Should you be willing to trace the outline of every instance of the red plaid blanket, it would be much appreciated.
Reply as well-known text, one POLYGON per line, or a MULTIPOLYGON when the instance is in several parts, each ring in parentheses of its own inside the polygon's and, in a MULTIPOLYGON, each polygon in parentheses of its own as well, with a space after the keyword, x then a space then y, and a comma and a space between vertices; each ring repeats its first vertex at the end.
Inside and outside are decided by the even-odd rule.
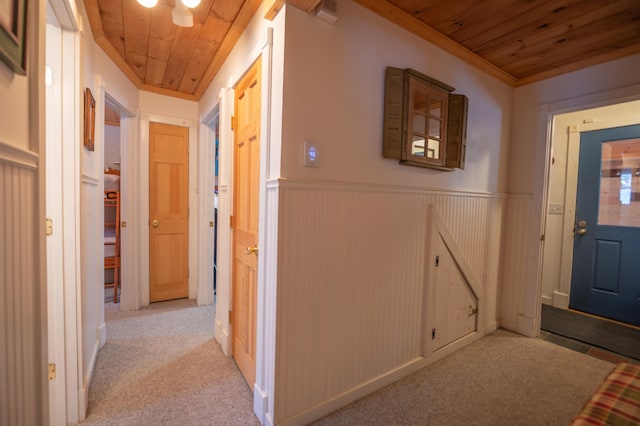
POLYGON ((640 425, 640 366, 626 363, 621 363, 612 371, 580 413, 573 421, 572 426, 595 425, 620 426, 640 425))

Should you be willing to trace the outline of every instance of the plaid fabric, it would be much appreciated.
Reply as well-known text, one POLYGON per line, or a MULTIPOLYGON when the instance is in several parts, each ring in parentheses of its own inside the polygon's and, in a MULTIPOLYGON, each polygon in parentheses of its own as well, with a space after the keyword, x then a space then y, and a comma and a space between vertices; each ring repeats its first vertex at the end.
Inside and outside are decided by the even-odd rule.
POLYGON ((604 381, 596 393, 585 406, 581 412, 573 421, 572 426, 595 425, 620 426, 640 425, 640 366, 626 363, 620 363, 616 367, 604 381))

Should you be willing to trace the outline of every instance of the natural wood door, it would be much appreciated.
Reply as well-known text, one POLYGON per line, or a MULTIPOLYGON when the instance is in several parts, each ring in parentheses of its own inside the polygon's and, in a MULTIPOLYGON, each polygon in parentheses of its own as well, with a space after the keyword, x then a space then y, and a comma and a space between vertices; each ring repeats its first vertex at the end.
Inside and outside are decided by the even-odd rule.
POLYGON ((260 138, 261 62, 259 59, 252 67, 235 89, 235 157, 233 235, 234 266, 233 271, 233 313, 232 317, 233 357, 250 387, 254 386, 255 380, 257 273, 257 263, 259 179, 260 138))
POLYGON ((188 297, 188 141, 188 128, 150 122, 149 135, 149 180, 149 227, 150 277, 149 292, 150 302, 155 302, 188 297))

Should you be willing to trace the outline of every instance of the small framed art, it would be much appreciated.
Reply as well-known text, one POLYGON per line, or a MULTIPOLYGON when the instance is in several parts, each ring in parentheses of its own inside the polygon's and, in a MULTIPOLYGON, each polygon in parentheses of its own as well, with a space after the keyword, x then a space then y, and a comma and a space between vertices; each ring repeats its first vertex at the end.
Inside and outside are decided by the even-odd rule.
POLYGON ((95 100, 89 88, 86 88, 84 95, 84 146, 90 151, 94 151, 95 123, 95 100))

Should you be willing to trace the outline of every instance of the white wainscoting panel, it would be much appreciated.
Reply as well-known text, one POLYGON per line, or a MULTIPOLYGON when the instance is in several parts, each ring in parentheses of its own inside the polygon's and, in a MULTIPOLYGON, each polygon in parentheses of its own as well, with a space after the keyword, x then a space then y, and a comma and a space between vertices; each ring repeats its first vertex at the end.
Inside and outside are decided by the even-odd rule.
POLYGON ((42 420, 42 369, 40 363, 42 357, 41 338, 42 316, 41 292, 39 276, 40 258, 33 254, 40 252, 37 244, 38 238, 33 231, 40 229, 37 219, 39 214, 36 202, 37 178, 36 169, 37 155, 0 143, 0 334, 0 425, 23 425, 39 424, 42 420))
MULTIPOLYGON (((312 183, 281 181, 277 312, 275 407, 275 423, 294 424, 311 419, 309 414, 341 395, 347 394, 358 387, 422 358, 423 314, 423 292, 425 288, 425 262, 429 205, 433 205, 484 290, 479 299, 495 311, 501 230, 500 221, 504 200, 497 194, 428 191, 414 188, 332 183, 312 183)), ((495 315, 484 315, 485 320, 495 327, 495 315)), ((482 332, 487 324, 480 324, 478 328, 482 332)))
POLYGON ((274 371, 276 351, 276 319, 278 268, 278 240, 280 194, 278 181, 268 181, 266 186, 264 207, 262 209, 265 215, 265 228, 260 233, 259 275, 257 325, 257 349, 256 382, 254 388, 254 411, 263 424, 274 424, 274 371))
POLYGON ((83 174, 81 185, 81 252, 82 272, 81 289, 83 310, 82 327, 82 379, 79 392, 79 405, 85 408, 85 413, 89 403, 88 394, 95 366, 98 351, 106 341, 104 317, 104 252, 103 237, 104 221, 103 194, 101 180, 95 176, 83 174))
POLYGON ((529 251, 527 247, 528 241, 527 237, 530 233, 531 223, 532 195, 510 195, 505 213, 506 219, 504 231, 505 237, 503 242, 502 259, 502 277, 499 292, 501 298, 500 303, 500 326, 514 331, 518 331, 518 315, 522 314, 524 307, 523 292, 526 286, 522 284, 531 280, 527 275, 528 257, 529 251))

